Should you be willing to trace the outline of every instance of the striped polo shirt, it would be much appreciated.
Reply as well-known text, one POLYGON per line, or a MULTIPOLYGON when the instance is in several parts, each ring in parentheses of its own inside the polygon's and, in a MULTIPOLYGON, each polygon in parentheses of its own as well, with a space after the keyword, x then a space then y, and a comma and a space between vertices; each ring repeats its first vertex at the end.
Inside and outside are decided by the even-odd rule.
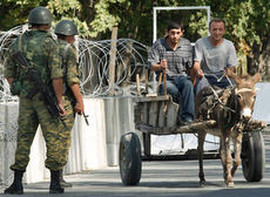
MULTIPOLYGON (((167 44, 166 39, 167 37, 159 39, 155 42, 150 51, 148 55, 148 61, 149 67, 154 64, 160 63, 162 59, 167 59, 167 75, 170 77, 183 75, 186 76, 187 74, 188 69, 192 67, 193 65, 193 50, 190 41, 184 38, 181 38, 176 50, 175 51, 167 44)), ((157 71, 156 74, 159 75, 160 71, 157 71)))

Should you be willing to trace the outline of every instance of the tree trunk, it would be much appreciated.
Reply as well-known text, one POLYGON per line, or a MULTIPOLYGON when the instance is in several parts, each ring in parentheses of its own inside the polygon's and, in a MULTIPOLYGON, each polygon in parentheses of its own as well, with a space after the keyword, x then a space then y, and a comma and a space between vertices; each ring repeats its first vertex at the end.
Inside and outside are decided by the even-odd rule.
POLYGON ((259 68, 262 68, 264 75, 262 79, 265 80, 270 81, 270 36, 268 36, 266 41, 265 41, 263 45, 263 49, 260 55, 259 56, 259 68))
POLYGON ((253 50, 253 54, 252 55, 248 57, 248 72, 251 74, 253 74, 258 71, 262 72, 262 80, 265 80, 270 81, 270 36, 266 37, 265 37, 259 45, 253 45, 252 50, 253 50))

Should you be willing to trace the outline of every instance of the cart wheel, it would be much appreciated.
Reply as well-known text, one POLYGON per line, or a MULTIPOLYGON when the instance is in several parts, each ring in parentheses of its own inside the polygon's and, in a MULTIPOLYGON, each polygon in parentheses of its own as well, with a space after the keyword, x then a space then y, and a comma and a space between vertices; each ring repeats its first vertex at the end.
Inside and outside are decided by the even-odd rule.
POLYGON ((122 182, 125 185, 136 185, 139 183, 141 176, 142 161, 141 160, 141 147, 139 139, 136 133, 130 132, 131 133, 124 134, 121 138, 120 142, 119 157, 120 172, 121 176, 122 182))
POLYGON ((248 182, 258 182, 263 178, 264 170, 265 157, 264 142, 261 132, 253 132, 249 133, 245 133, 243 136, 242 149, 241 157, 242 161, 242 168, 243 174, 245 178, 248 182))

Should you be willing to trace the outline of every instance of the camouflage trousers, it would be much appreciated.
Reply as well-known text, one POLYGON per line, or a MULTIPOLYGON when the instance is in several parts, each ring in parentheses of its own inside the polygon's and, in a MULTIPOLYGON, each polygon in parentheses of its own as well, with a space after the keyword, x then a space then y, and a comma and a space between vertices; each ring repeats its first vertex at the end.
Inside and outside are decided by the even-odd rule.
POLYGON ((45 165, 47 169, 54 170, 58 170, 62 169, 67 162, 71 140, 71 130, 73 126, 74 122, 74 116, 72 107, 68 99, 64 99, 64 106, 67 113, 64 119, 66 126, 66 128, 63 124, 59 119, 54 119, 52 118, 42 100, 31 100, 24 98, 20 98, 19 111, 19 121, 18 119, 19 127, 17 137, 17 148, 15 154, 15 163, 9 167, 13 170, 21 170, 25 171, 29 161, 30 148, 32 144, 35 135, 39 124, 40 124, 43 136, 45 140, 47 149, 46 156, 45 165))

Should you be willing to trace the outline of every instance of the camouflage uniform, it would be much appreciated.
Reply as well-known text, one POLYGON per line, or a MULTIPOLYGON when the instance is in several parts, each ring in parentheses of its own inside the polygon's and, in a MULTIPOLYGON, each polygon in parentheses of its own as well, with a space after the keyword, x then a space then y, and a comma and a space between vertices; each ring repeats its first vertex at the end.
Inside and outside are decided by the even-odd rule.
POLYGON ((71 91, 69 87, 74 84, 79 84, 80 82, 78 74, 77 59, 78 56, 77 51, 74 46, 69 44, 65 41, 61 40, 58 40, 59 53, 62 61, 63 81, 64 88, 63 89, 63 93, 65 102, 68 103, 69 109, 68 111, 66 107, 65 108, 67 112, 67 113, 65 117, 66 121, 65 121, 67 125, 70 129, 65 131, 65 136, 69 136, 68 137, 65 141, 66 143, 65 150, 66 151, 62 153, 64 154, 66 159, 68 156, 68 152, 71 142, 71 130, 73 126, 74 122, 75 112, 74 114, 73 108, 76 102, 73 97, 71 91))
MULTIPOLYGON (((46 107, 40 93, 38 93, 31 99, 27 99, 28 92, 35 86, 34 82, 23 78, 19 96, 20 100, 19 111, 19 123, 17 147, 15 155, 15 163, 9 167, 13 170, 18 170, 25 171, 29 160, 30 149, 39 123, 46 142, 47 154, 45 165, 48 169, 56 171, 62 169, 67 161, 70 144, 70 131, 73 125, 74 120, 73 111, 69 100, 64 100, 63 104, 67 113, 64 119, 66 126, 66 128, 59 119, 53 119, 46 107)), ((19 38, 15 42, 11 47, 10 54, 11 55, 19 49, 20 38, 21 40, 21 51, 26 58, 30 66, 39 71, 41 75, 41 79, 44 84, 49 85, 52 83, 52 79, 63 77, 59 52, 56 41, 54 41, 48 32, 39 30, 32 30, 26 32, 19 38)), ((7 61, 5 72, 5 77, 8 78, 12 77, 16 80, 20 77, 20 73, 23 73, 27 71, 26 69, 19 69, 19 65, 10 56, 7 61)))
POLYGON ((59 52, 62 62, 62 67, 64 78, 64 82, 63 80, 64 86, 63 91, 64 89, 63 95, 65 95, 70 99, 69 95, 65 94, 67 93, 68 86, 69 87, 74 84, 79 84, 80 82, 78 74, 78 68, 77 63, 78 55, 75 46, 72 44, 70 44, 66 41, 60 39, 58 40, 59 46, 59 52))

